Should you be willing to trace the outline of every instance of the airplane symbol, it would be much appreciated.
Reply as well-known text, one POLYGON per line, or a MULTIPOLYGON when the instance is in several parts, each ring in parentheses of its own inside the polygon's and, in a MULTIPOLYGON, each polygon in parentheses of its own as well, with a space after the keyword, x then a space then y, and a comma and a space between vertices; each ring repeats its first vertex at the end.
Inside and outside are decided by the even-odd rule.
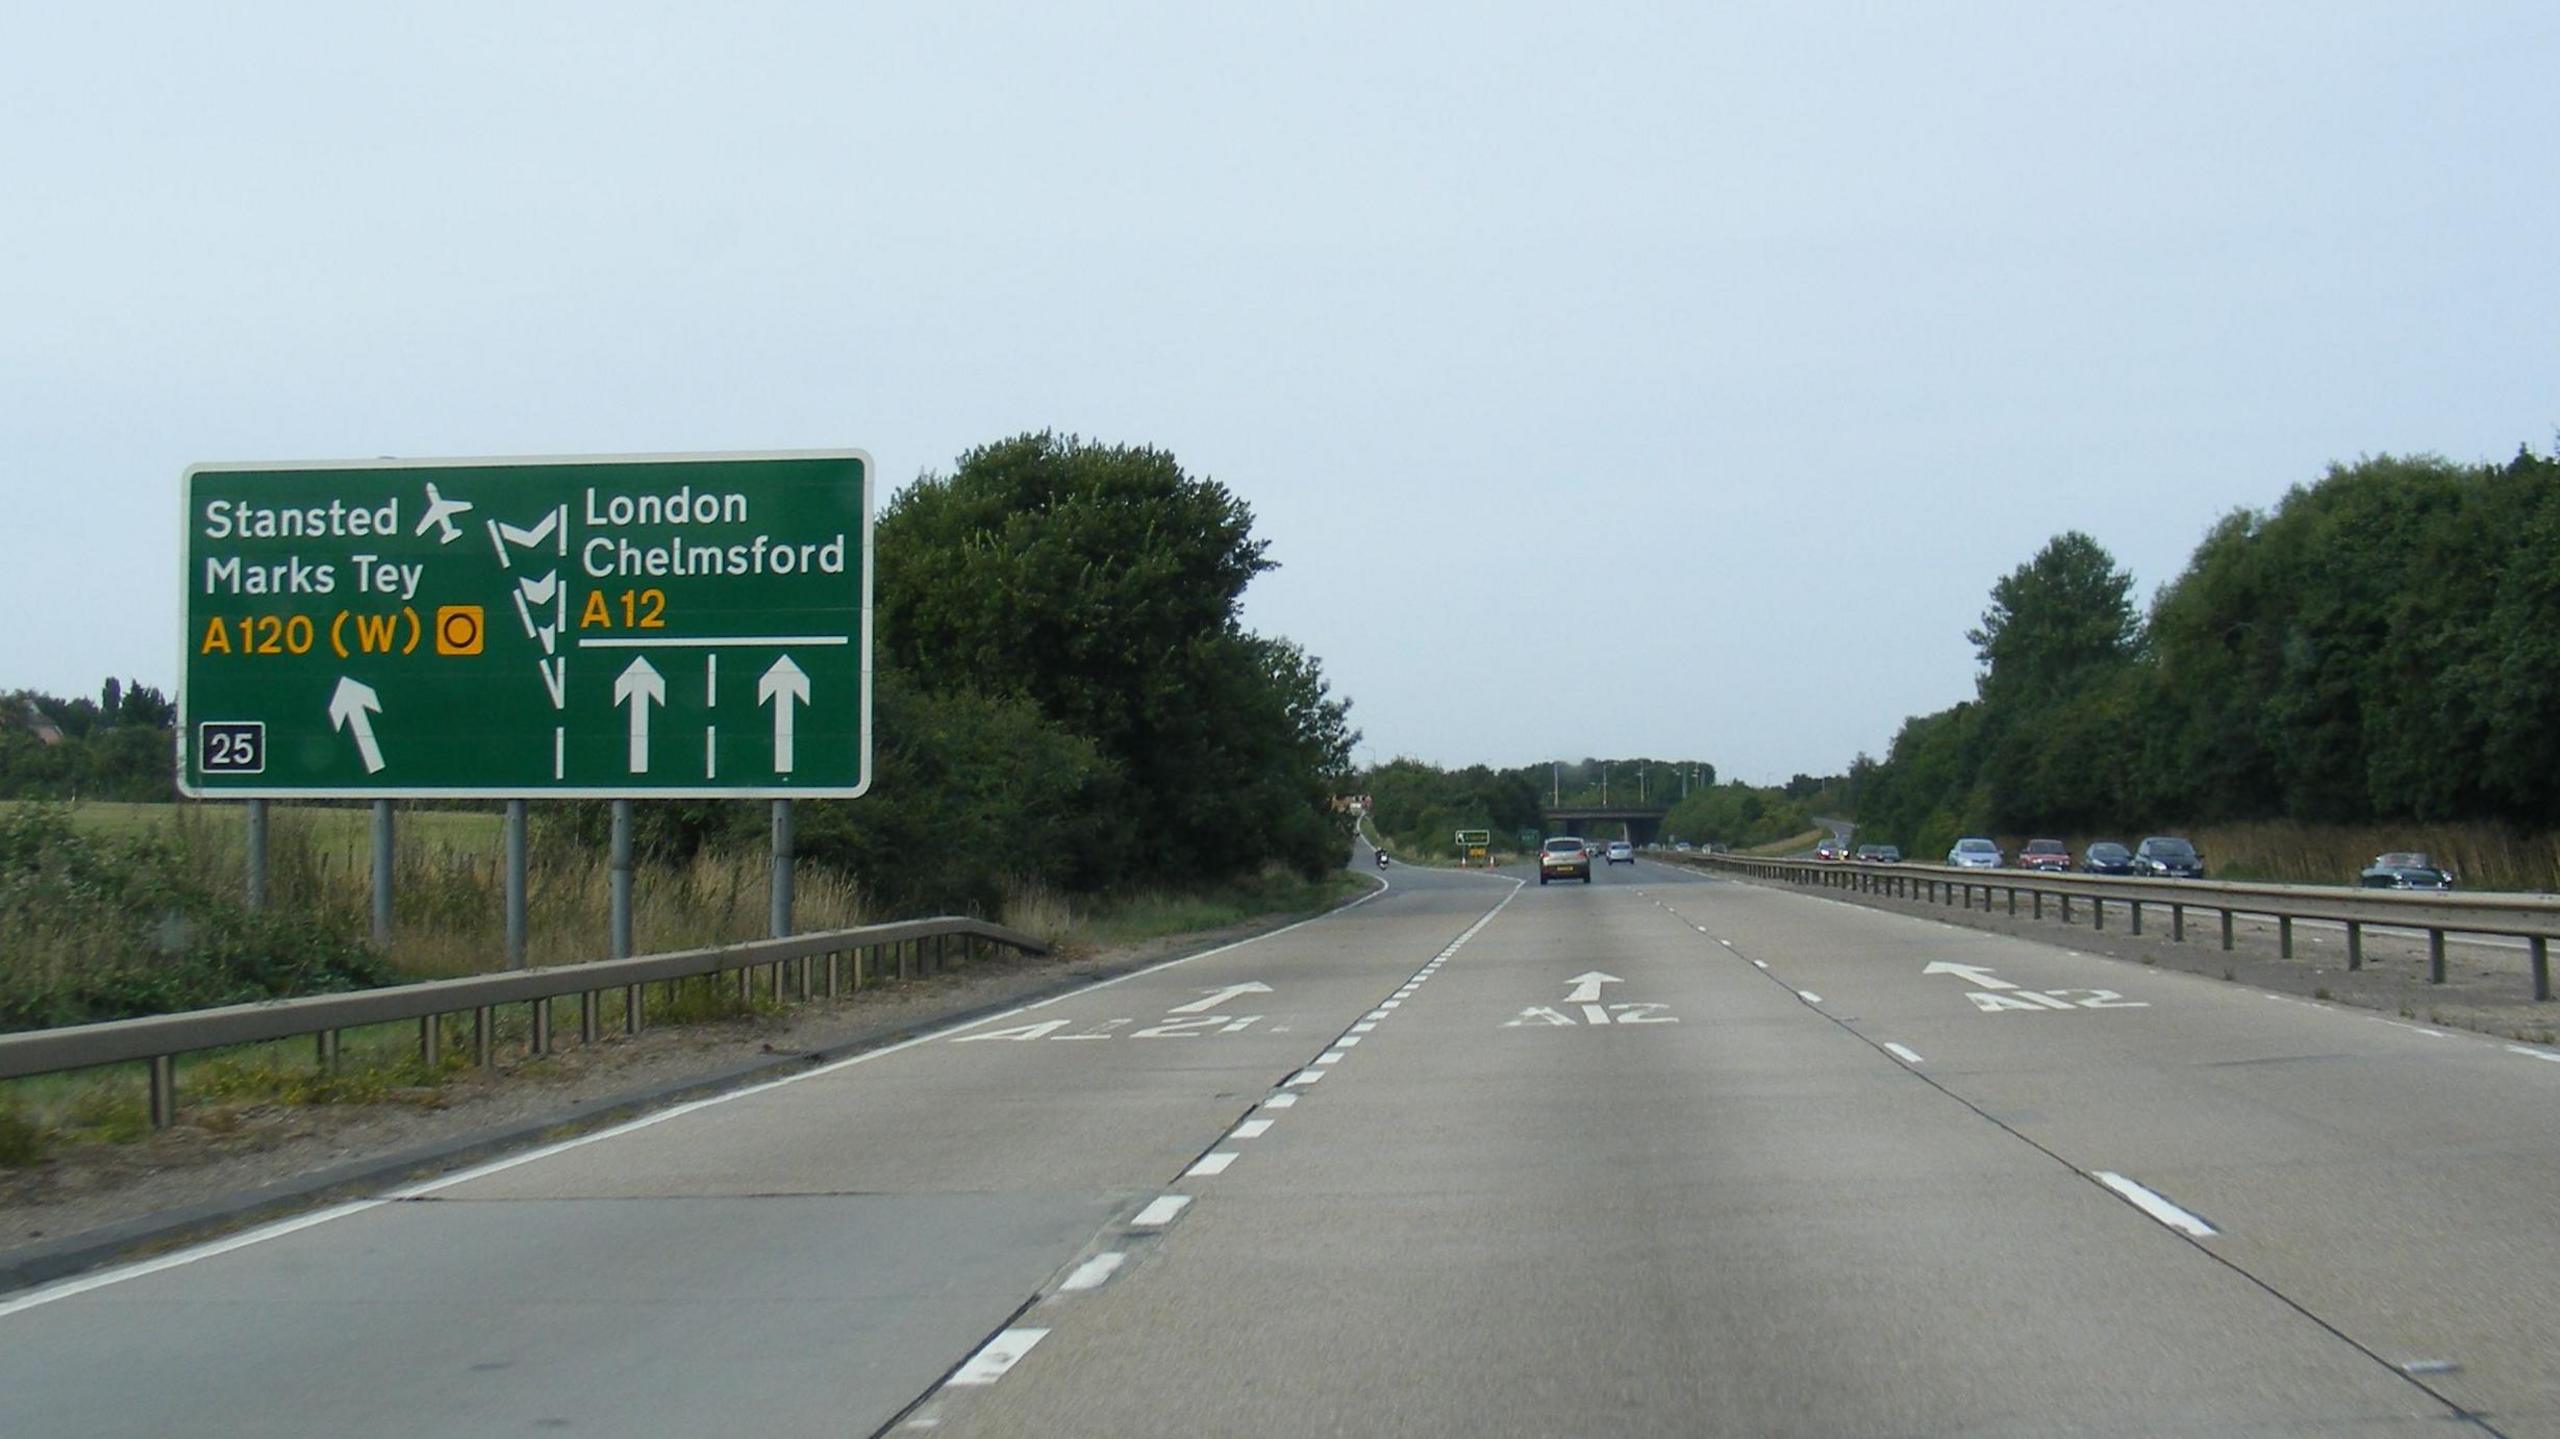
POLYGON ((415 534, 424 535, 431 526, 440 527, 440 543, 449 544, 460 537, 461 532, 453 522, 452 516, 471 510, 473 506, 469 501, 443 500, 434 483, 428 483, 425 488, 428 501, 426 512, 414 529, 415 534))

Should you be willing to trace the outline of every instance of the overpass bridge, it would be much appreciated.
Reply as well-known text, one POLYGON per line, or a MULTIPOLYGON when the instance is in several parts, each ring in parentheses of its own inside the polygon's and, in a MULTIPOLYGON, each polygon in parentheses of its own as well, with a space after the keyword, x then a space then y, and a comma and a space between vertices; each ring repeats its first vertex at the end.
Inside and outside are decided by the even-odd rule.
POLYGON ((1598 804, 1542 807, 1542 820, 1547 834, 1573 834, 1603 840, 1623 837, 1638 845, 1658 841, 1668 806, 1598 804))

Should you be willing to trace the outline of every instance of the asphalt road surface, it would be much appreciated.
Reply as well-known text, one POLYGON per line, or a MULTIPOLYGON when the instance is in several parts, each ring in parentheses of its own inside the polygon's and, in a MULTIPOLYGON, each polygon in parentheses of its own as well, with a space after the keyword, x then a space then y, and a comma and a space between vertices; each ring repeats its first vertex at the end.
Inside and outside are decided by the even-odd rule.
POLYGON ((1321 1435, 2560 1434, 2560 1055, 1647 863, 1599 867, 1591 886, 1395 868, 1389 893, 1322 920, 828 1068, 237 1239, 0 1301, 0 1435, 1321 1435))

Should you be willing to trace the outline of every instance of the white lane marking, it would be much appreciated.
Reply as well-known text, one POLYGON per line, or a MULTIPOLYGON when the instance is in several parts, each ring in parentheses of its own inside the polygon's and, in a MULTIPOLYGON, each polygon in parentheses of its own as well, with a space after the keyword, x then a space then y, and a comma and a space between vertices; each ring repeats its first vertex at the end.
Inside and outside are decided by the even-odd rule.
POLYGON ((1364 1021, 1351 1026, 1349 1034, 1354 1035, 1364 1035, 1372 1031, 1377 1027, 1375 1021, 1364 1021))
POLYGON ((2197 1238, 2214 1237, 2218 1232, 2210 1224, 2135 1181, 2110 1171, 2093 1171, 2091 1176, 2162 1224, 2197 1238))
POLYGON ((1231 1133, 1231 1137, 1238 1140, 1247 1140, 1260 1137, 1274 1127, 1276 1121, 1270 1119, 1259 1118, 1246 1120, 1238 1124, 1231 1133))
POLYGON ((1192 1197, 1184 1195, 1163 1195, 1152 1201, 1138 1212, 1131 1222, 1134 1228, 1157 1228, 1169 1223, 1192 1202, 1192 1197))
POLYGON ((1327 1067, 1338 1063, 1347 1056, 1337 1048, 1320 1055, 1313 1062, 1314 1066, 1321 1067, 1327 1067))
POLYGON ((947 1384, 955 1386, 981 1386, 994 1383, 1031 1351, 1049 1331, 1044 1328, 1010 1328, 998 1333, 953 1375, 947 1384))
POLYGON ((1885 1042, 1882 1047, 1897 1058, 1908 1064, 1916 1065, 1923 1062, 1922 1056, 1905 1046, 1892 1042, 1885 1042))
POLYGON ((1324 1076, 1324 1071, 1317 1069, 1310 1069, 1295 1075, 1285 1083, 1292 1085, 1311 1085, 1320 1081, 1324 1076))
POLYGON ((1391 1011, 1399 1007, 1402 1001, 1399 999, 1391 999, 1382 1003, 1380 1007, 1381 1011, 1391 1011))
POLYGON ((1374 1025, 1388 1016, 1388 1012, 1382 1009, 1372 1011, 1364 1017, 1364 1022, 1374 1025))
POLYGON ((1212 1177, 1221 1174, 1235 1162, 1239 1154, 1231 1152, 1216 1152, 1205 1155, 1186 1171, 1185 1177, 1212 1177))
POLYGON ((1074 1270, 1059 1286, 1061 1292, 1082 1292, 1100 1287, 1125 1261, 1125 1254, 1118 1252, 1108 1252, 1091 1258, 1074 1270))
POLYGON ((1266 1109, 1285 1109, 1295 1106, 1298 1097, 1295 1093, 1283 1091, 1266 1097, 1260 1107, 1266 1109))
POLYGON ((1757 967, 1765 970, 1770 967, 1766 961, 1756 959, 1751 962, 1757 967))
POLYGON ((1797 992, 1800 998, 1809 1004, 1822 1004, 1822 997, 1810 991, 1800 990, 1797 992))
POLYGON ((2544 1050, 2522 1045, 2510 1044, 2504 1047, 2510 1052, 2549 1062, 2560 1063, 2560 1053, 2544 1050))
POLYGON ((1357 1046, 1361 1041, 1360 1036, 1347 1034, 1334 1041, 1334 1047, 1338 1049, 1345 1049, 1357 1046))
POLYGON ((338 1206, 238 1234, 210 1244, 119 1269, 72 1279, 0 1303, 0 1318, 127 1280, 142 1277, 199 1260, 210 1258, 382 1206, 386 1201, 373 1198, 338 1206))

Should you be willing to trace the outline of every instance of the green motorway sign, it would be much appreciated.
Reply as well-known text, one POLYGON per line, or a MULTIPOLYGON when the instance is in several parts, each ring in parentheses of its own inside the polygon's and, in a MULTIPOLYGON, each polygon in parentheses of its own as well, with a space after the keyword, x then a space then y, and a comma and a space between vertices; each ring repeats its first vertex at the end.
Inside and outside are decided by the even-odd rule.
POLYGON ((870 780, 871 459, 850 450, 745 455, 201 465, 186 471, 179 774, 181 792, 198 797, 854 797, 870 780))

